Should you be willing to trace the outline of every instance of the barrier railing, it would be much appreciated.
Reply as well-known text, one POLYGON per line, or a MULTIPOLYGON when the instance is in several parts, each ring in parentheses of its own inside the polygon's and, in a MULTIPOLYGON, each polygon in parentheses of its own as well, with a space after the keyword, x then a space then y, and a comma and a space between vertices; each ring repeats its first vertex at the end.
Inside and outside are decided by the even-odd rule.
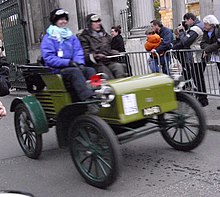
MULTIPOLYGON (((123 53, 124 56, 120 57, 118 61, 127 65, 127 71, 130 76, 142 75, 146 75, 155 72, 162 72, 166 70, 168 74, 173 74, 173 71, 183 75, 187 83, 183 91, 195 94, 200 94, 216 96, 220 96, 220 90, 219 86, 220 78, 219 71, 220 73, 220 62, 219 58, 220 56, 220 52, 215 53, 215 55, 208 54, 206 57, 202 58, 203 50, 169 50, 164 54, 165 59, 165 63, 162 67, 159 54, 152 55, 150 52, 131 52, 123 53), (159 67, 156 66, 159 65, 159 67)), ((11 69, 11 77, 12 87, 21 88, 25 88, 25 84, 19 69, 14 65, 11 69)))
POLYGON ((150 52, 128 52, 124 53, 125 56, 127 61, 126 62, 127 65, 130 69, 130 73, 132 76, 141 75, 145 75, 154 72, 161 72, 161 70, 159 54, 155 53, 153 56, 150 52))
POLYGON ((183 75, 185 80, 188 81, 184 90, 186 92, 198 94, 217 96, 220 96, 219 87, 219 83, 220 79, 219 75, 220 67, 220 52, 218 51, 215 53, 205 54, 203 50, 171 50, 166 52, 166 55, 171 59, 167 62, 170 62, 166 65, 170 70, 173 66, 175 69, 179 69, 179 72, 183 75))
POLYGON ((170 75, 175 73, 182 74, 186 83, 183 91, 194 94, 199 94, 215 96, 220 96, 220 87, 219 89, 220 81, 220 50, 214 54, 206 54, 206 56, 202 55, 204 54, 203 50, 192 50, 188 49, 186 50, 171 50, 167 51, 164 55, 164 59, 163 66, 159 54, 153 55, 149 52, 128 52, 124 54, 129 61, 129 66, 131 69, 131 73, 133 76, 138 75, 144 75, 148 74, 152 72, 165 72, 170 75), (152 70, 152 64, 156 65, 155 64, 159 65, 159 71, 152 70))

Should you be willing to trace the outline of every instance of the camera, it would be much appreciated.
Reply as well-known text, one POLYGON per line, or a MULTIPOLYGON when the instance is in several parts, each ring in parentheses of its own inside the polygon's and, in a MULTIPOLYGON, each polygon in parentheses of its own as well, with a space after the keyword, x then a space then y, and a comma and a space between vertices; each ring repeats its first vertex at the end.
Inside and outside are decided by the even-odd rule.
POLYGON ((188 29, 188 24, 187 26, 186 21, 182 21, 181 25, 184 27, 185 31, 188 29))

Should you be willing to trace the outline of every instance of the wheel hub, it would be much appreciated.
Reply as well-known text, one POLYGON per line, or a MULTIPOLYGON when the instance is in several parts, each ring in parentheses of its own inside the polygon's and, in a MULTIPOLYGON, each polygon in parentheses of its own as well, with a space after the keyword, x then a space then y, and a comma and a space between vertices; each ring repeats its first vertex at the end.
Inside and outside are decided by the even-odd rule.
POLYGON ((178 127, 180 128, 184 128, 185 124, 185 119, 186 119, 184 115, 180 114, 178 114, 175 119, 176 122, 178 127))

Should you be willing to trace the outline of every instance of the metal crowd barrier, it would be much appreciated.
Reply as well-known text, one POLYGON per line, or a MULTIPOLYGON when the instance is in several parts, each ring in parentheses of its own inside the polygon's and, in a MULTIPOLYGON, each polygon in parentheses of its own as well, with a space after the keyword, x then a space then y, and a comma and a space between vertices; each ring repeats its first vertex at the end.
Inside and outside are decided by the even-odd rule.
POLYGON ((183 91, 194 94, 201 94, 213 96, 220 96, 220 51, 215 52, 217 53, 207 54, 203 58, 204 54, 203 50, 196 50, 186 49, 188 50, 182 49, 184 50, 171 50, 167 51, 164 55, 164 65, 161 65, 160 57, 158 53, 155 57, 149 52, 129 52, 125 53, 125 55, 129 61, 129 66, 131 69, 131 73, 133 76, 138 75, 145 75, 153 72, 151 66, 152 61, 156 60, 159 67, 159 72, 163 72, 166 71, 166 74, 172 75, 174 71, 175 72, 183 75, 186 82, 186 84, 183 91), (149 61, 149 60, 150 57, 154 59, 149 61))
POLYGON ((162 72, 161 70, 159 54, 157 54, 157 53, 153 55, 149 52, 128 52, 124 53, 126 60, 126 64, 130 71, 130 75, 134 76, 139 75, 145 75, 149 74, 153 72, 162 72))
POLYGON ((173 67, 175 70, 179 69, 179 71, 184 77, 184 78, 188 83, 183 91, 196 94, 201 94, 215 96, 220 96, 219 85, 220 79, 219 75, 220 69, 220 51, 214 52, 216 53, 205 54, 203 50, 170 50, 165 53, 170 59, 166 65, 171 71, 173 67))
MULTIPOLYGON (((219 77, 220 69, 220 50, 214 54, 209 54, 204 58, 202 58, 203 52, 202 50, 169 50, 164 54, 165 60, 165 65, 162 66, 161 60, 159 54, 152 55, 150 52, 127 52, 122 54, 125 56, 119 57, 117 61, 126 65, 128 75, 131 76, 141 75, 145 75, 149 74, 153 72, 164 72, 164 70, 170 75, 176 72, 183 75, 187 83, 183 91, 195 94, 202 94, 214 96, 220 96, 220 75, 219 77), (159 67, 156 66, 159 65, 159 67)), ((20 70, 16 65, 12 65, 10 69, 10 74, 9 79, 12 84, 12 88, 20 88, 25 89, 26 87, 25 82, 20 70)))

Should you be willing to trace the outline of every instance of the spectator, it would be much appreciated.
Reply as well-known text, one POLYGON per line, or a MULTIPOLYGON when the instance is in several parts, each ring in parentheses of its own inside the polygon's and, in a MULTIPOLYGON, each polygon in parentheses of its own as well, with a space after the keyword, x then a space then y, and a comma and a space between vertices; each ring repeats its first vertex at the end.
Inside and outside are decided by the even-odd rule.
POLYGON ((97 72, 99 72, 107 74, 109 80, 110 79, 117 78, 121 78, 125 76, 125 72, 123 64, 118 63, 113 61, 115 60, 108 57, 117 53, 111 49, 111 43, 112 37, 108 34, 105 31, 101 23, 101 19, 98 15, 94 14, 90 14, 86 16, 86 23, 87 27, 84 30, 79 36, 79 38, 83 47, 85 55, 86 63, 88 65, 95 68, 97 72))
POLYGON ((8 78, 9 76, 9 64, 6 59, 6 57, 1 57, 0 60, 0 96, 5 96, 9 94, 10 94, 9 88, 10 90, 11 86, 11 85, 8 78))
MULTIPOLYGON (((211 54, 213 52, 219 53, 218 52, 219 47, 220 49, 220 31, 219 22, 215 16, 213 15, 208 15, 203 19, 204 25, 204 32, 202 40, 200 44, 201 48, 204 49, 204 54, 202 55, 207 57, 208 55, 208 60, 210 60, 211 54)), ((216 62, 219 70, 220 72, 220 62, 216 62)))
MULTIPOLYGON (((193 63, 192 54, 191 52, 181 51, 179 51, 177 50, 183 49, 190 49, 190 47, 188 46, 184 46, 182 42, 181 41, 180 37, 184 37, 186 34, 187 29, 188 31, 188 26, 184 20, 182 23, 178 25, 179 26, 175 28, 174 32, 176 39, 174 43, 173 50, 176 50, 175 53, 175 54, 177 58, 180 62, 182 66, 183 70, 183 75, 185 80, 190 80, 192 76, 191 77, 191 72, 190 67, 191 69, 191 64, 193 63)), ((185 88, 188 87, 191 89, 192 87, 192 85, 188 83, 187 83, 185 88)))
MULTIPOLYGON (((152 27, 150 27, 145 31, 146 37, 147 35, 146 41, 144 45, 144 46, 146 50, 147 51, 151 51, 152 49, 156 49, 161 43, 161 39, 159 35, 155 33, 152 27)), ((148 63, 149 61, 150 68, 152 72, 159 72, 159 69, 158 65, 155 64, 154 58, 158 58, 157 57, 156 55, 152 56, 151 54, 149 59, 148 57, 148 63)), ((162 53, 161 55, 163 55, 162 53)))
MULTIPOLYGON (((220 49, 220 31, 219 22, 215 16, 213 15, 208 15, 203 19, 204 25, 204 32, 202 40, 200 44, 201 48, 205 50, 204 51, 203 57, 205 57, 207 61, 209 61, 211 57, 211 53, 216 52, 217 55, 220 56, 218 49, 220 49)), ((220 61, 215 63, 217 64, 217 66, 220 72, 220 61)), ((216 108, 220 110, 220 106, 219 106, 216 108)))
POLYGON ((120 52, 125 52, 125 48, 123 39, 121 35, 121 27, 120 25, 118 26, 113 26, 111 29, 111 34, 113 38, 112 37, 111 45, 111 49, 116 50, 120 52))
MULTIPOLYGON (((171 30, 166 27, 165 28, 161 22, 157 20, 153 20, 152 22, 151 20, 151 24, 154 31, 156 33, 161 37, 162 41, 158 47, 154 49, 151 50, 152 53, 158 52, 156 53, 160 54, 164 54, 160 56, 160 63, 162 66, 163 73, 169 74, 167 73, 169 73, 168 69, 167 65, 168 66, 169 59, 168 54, 165 58, 165 55, 164 55, 167 50, 171 49, 173 40, 173 34, 171 30)), ((156 65, 158 65, 158 63, 156 60, 156 65)))
POLYGON ((96 73, 94 69, 90 67, 84 67, 85 63, 83 51, 80 42, 76 36, 73 36, 72 32, 66 27, 68 22, 69 18, 68 12, 60 8, 53 10, 50 14, 50 20, 51 24, 47 30, 47 32, 42 41, 41 46, 41 51, 45 66, 53 69, 53 72, 61 74, 65 82, 69 82, 79 98, 80 101, 90 100, 94 95, 93 91, 86 86, 86 79, 88 79, 96 73))
POLYGON ((2 103, 0 101, 0 119, 5 116, 6 116, 6 110, 2 103))
MULTIPOLYGON (((188 29, 184 34, 180 34, 180 42, 184 48, 187 48, 195 50, 201 49, 200 44, 203 34, 203 29, 204 25, 194 14, 190 13, 186 13, 183 17, 184 20, 186 24, 189 28, 188 29)), ((206 64, 201 60, 202 55, 201 51, 195 51, 197 52, 193 52, 193 62, 191 65, 191 74, 196 87, 198 92, 206 93, 206 88, 204 79, 204 75, 203 73, 206 67, 206 64)), ((207 95, 203 94, 197 94, 197 98, 203 107, 208 105, 208 102, 207 95)))

